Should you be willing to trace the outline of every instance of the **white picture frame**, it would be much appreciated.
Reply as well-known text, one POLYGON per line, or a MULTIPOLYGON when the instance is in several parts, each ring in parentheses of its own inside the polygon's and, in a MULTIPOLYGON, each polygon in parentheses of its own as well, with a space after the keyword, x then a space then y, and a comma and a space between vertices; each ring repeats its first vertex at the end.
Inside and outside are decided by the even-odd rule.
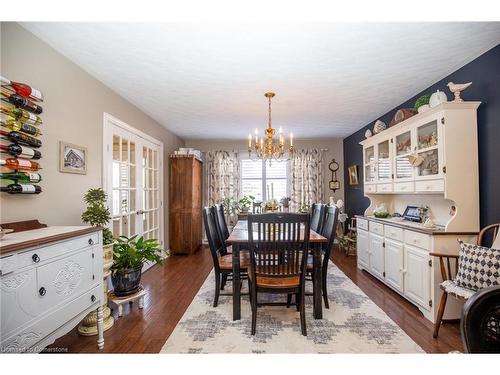
POLYGON ((63 173, 83 174, 87 174, 87 148, 85 147, 62 141, 59 141, 59 171, 63 173))

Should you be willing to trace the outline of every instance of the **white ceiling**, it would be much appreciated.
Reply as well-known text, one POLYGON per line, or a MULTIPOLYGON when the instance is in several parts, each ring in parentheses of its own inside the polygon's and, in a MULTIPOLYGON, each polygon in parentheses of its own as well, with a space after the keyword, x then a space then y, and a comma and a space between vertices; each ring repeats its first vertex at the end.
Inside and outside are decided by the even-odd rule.
POLYGON ((21 23, 24 27, 49 44, 177 135, 185 139, 243 139, 256 126, 262 131, 267 122, 267 103, 263 93, 270 90, 278 93, 273 102, 273 124, 300 138, 345 137, 488 50, 500 42, 500 23, 415 23, 283 24, 273 25, 255 24, 89 23, 21 23))

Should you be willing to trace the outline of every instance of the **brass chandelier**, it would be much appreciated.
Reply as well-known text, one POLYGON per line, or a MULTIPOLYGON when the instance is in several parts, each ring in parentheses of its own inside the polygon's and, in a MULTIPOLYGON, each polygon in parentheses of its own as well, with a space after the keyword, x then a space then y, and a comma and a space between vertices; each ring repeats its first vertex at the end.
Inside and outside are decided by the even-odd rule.
MULTIPOLYGON (((269 115, 268 126, 264 132, 265 138, 259 138, 257 128, 255 129, 254 138, 251 133, 248 136, 248 148, 249 156, 251 159, 254 152, 258 159, 267 160, 281 160, 285 155, 285 140, 280 126, 279 131, 278 138, 275 142, 274 136, 276 132, 272 126, 271 111, 271 99, 275 96, 275 92, 267 92, 265 95, 269 102, 269 115)), ((288 150, 289 158, 293 153, 293 134, 290 132, 290 137, 288 150)))

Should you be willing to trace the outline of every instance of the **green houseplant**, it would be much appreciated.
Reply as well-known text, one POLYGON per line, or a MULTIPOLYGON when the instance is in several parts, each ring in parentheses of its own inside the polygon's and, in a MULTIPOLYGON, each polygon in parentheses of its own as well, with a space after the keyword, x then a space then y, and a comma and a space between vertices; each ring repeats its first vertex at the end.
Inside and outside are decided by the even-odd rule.
POLYGON ((113 246, 113 259, 114 263, 111 269, 111 278, 114 289, 114 294, 118 296, 126 296, 134 293, 139 289, 143 266, 144 262, 148 261, 160 264, 162 260, 158 240, 154 239, 145 239, 141 237, 137 239, 137 235, 132 237, 121 236, 117 238, 113 246))
POLYGON ((100 188, 96 188, 94 189, 89 189, 84 196, 84 201, 87 205, 87 209, 83 212, 81 217, 83 222, 95 227, 103 227, 103 243, 104 247, 111 245, 114 242, 112 233, 106 226, 109 222, 111 218, 109 210, 106 206, 106 193, 100 188))
POLYGON ((248 211, 255 199, 255 197, 251 195, 245 195, 238 201, 240 211, 244 213, 248 212, 248 211))
POLYGON ((415 110, 416 110, 420 113, 428 109, 429 109, 429 105, 430 97, 429 95, 424 95, 420 97, 419 97, 416 102, 415 105, 415 110))

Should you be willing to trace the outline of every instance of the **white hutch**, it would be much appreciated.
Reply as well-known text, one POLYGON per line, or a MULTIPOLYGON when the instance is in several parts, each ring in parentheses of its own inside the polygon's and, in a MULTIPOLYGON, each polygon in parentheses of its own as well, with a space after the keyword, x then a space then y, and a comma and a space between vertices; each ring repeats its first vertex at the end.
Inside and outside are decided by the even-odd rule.
MULTIPOLYGON (((363 167, 364 193, 370 200, 370 205, 357 220, 357 233, 358 267, 367 271, 417 306, 428 320, 434 322, 441 294, 439 286, 441 279, 438 263, 428 254, 432 252, 458 254, 457 237, 474 244, 479 227, 479 193, 478 168, 477 112, 480 102, 447 102, 416 115, 361 142, 363 149, 363 167), (373 216, 374 209, 383 202, 391 214, 397 212, 402 214, 407 206, 428 206, 430 217, 435 225, 429 228, 417 223, 392 219, 378 219, 373 216), (418 158, 422 163, 415 167, 409 161, 418 158)), ((445 313, 446 318, 458 318, 461 306, 459 301, 449 301, 445 313)))

